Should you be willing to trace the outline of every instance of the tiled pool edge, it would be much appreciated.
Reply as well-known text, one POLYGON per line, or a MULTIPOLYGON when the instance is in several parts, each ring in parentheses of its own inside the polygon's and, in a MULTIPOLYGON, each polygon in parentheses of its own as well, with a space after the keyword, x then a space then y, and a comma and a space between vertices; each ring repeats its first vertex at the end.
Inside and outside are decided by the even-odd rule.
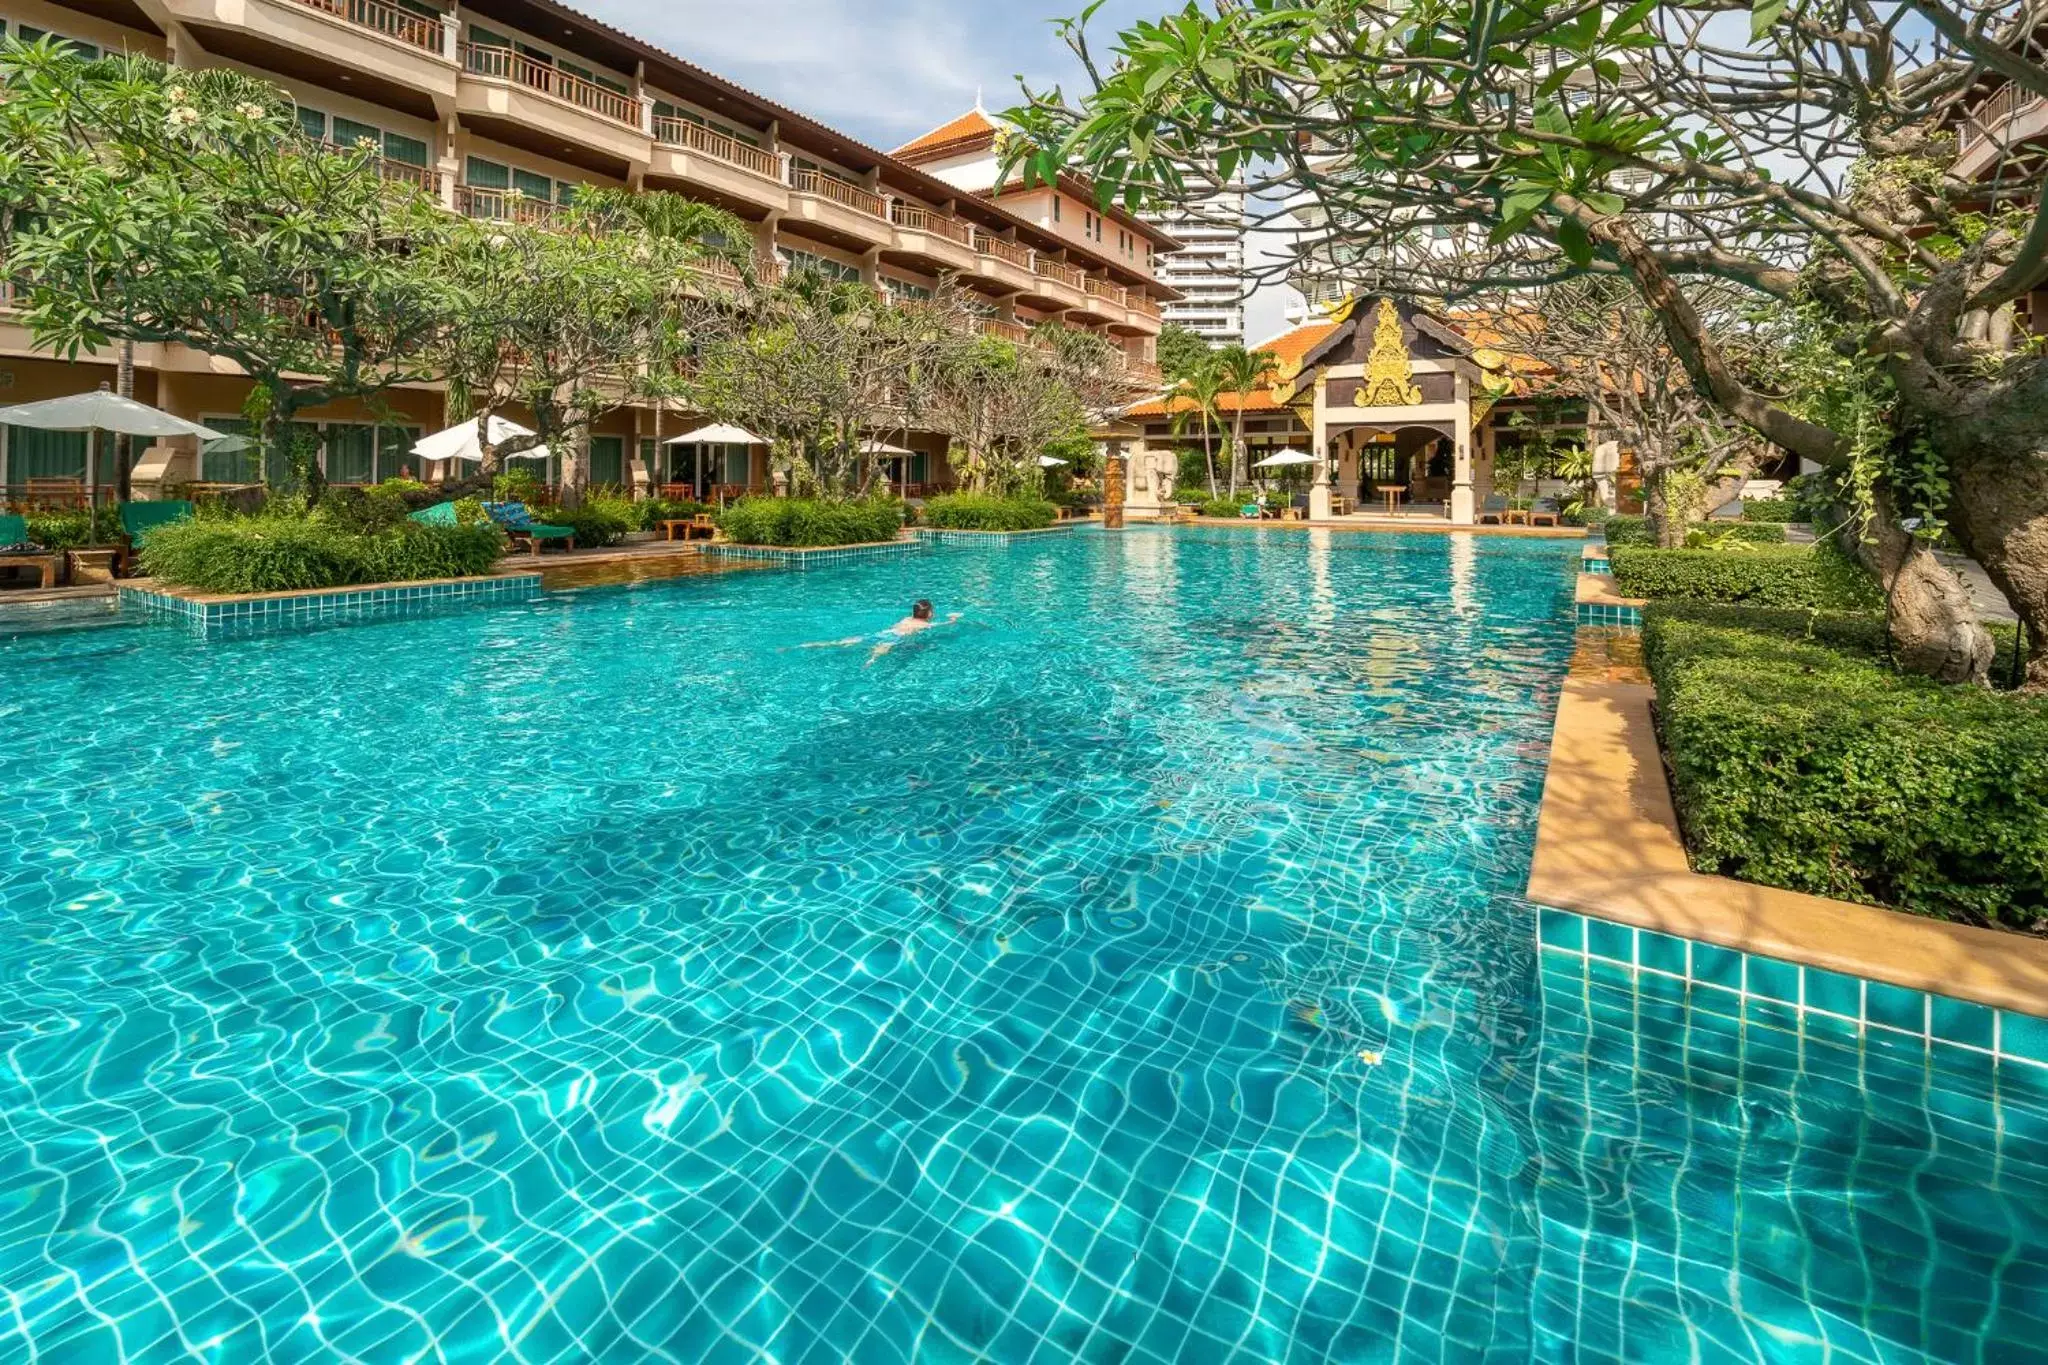
POLYGON ((175 624, 204 638, 396 618, 449 608, 531 601, 542 591, 538 572, 401 584, 376 584, 315 591, 223 597, 188 595, 169 590, 123 584, 118 588, 121 610, 147 619, 175 624))
POLYGON ((1575 587, 1575 611, 1577 624, 1632 629, 1641 628, 1643 601, 1622 597, 1613 578, 1604 571, 1606 561, 1602 560, 1603 572, 1593 572, 1586 568, 1586 562, 1583 558, 1575 587))
POLYGON ((703 553, 716 557, 775 562, 802 569, 824 564, 921 552, 929 548, 925 541, 913 535, 895 541, 836 547, 806 548, 742 545, 719 542, 704 546, 703 553))
POLYGON ((1057 523, 1046 527, 1014 531, 961 530, 949 528, 909 527, 909 534, 917 540, 934 544, 973 545, 985 548, 1004 548, 1029 539, 1075 532, 1087 522, 1077 520, 1057 523))
MULTIPOLYGON (((1755 960, 1774 994, 1756 996, 1805 1008, 1807 975, 1821 985, 1813 999, 1834 1002, 1822 1011, 1846 1019, 1842 981, 1853 982, 1884 1005, 1880 1026, 1903 1031, 1912 996, 1926 997, 1921 1038, 1949 1042, 1932 1020, 1976 1008, 2015 1020, 2013 1057, 2048 1063, 2048 941, 1698 874, 1688 865, 1651 723, 1648 686, 1570 678, 1560 697, 1527 897, 1546 914, 1568 913, 1592 925, 1585 942, 1608 945, 1593 955, 1637 968, 1643 961, 1638 937, 1650 934, 1654 971, 1675 961, 1669 941, 1687 944, 1684 970, 1697 976, 1696 962, 1715 964, 1706 987, 1749 991, 1749 962, 1755 960), (1730 976, 1729 959, 1737 959, 1740 975, 1730 976)), ((1986 1029, 1980 1016, 1971 1016, 1988 1052, 2007 1025, 1986 1029)))

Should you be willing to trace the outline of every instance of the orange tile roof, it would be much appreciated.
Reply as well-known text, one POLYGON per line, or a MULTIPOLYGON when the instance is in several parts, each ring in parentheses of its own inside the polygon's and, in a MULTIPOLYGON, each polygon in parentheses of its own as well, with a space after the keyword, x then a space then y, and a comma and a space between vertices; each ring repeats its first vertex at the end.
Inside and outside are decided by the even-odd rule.
MULTIPOLYGON (((1275 385, 1246 394, 1241 405, 1245 413, 1277 413, 1289 410, 1279 400, 1277 393, 1293 380, 1305 355, 1332 332, 1338 324, 1333 319, 1317 319, 1251 347, 1272 352, 1276 359, 1275 385)), ((1165 397, 1140 403, 1126 410, 1126 416, 1139 418, 1171 416, 1195 408, 1191 399, 1177 397, 1165 397)), ((1227 417, 1240 411, 1240 394, 1225 393, 1218 396, 1218 410, 1227 417)))
POLYGON ((891 155, 901 158, 920 151, 986 135, 992 137, 997 131, 997 124, 977 107, 895 149, 891 155))

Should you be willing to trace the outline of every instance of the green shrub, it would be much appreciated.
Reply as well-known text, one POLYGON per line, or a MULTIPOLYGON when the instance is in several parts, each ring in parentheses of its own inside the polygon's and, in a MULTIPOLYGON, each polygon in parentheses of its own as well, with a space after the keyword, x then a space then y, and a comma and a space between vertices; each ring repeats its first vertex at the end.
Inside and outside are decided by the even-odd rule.
POLYGON ((140 554, 144 572, 162 581, 215 593, 273 592, 427 578, 474 576, 489 571, 503 550, 503 536, 492 526, 426 526, 409 522, 375 535, 353 534, 322 516, 296 518, 279 516, 228 520, 193 520, 154 530, 140 554))
POLYGON ((1747 544, 1784 544, 1786 539, 1785 526, 1781 523, 1755 523, 1728 521, 1711 521, 1689 528, 1686 542, 1687 548, 1711 548, 1724 542, 1741 542, 1747 544))
POLYGON ((2048 700, 1940 684, 1895 672, 1881 660, 1882 621, 1685 604, 1654 604, 1645 611, 1644 651, 1658 691, 1660 721, 1687 839, 1696 868, 1799 891, 1890 906, 1939 917, 2033 928, 2048 911, 2048 700))
POLYGON ((542 487, 539 478, 529 470, 519 469, 506 469, 495 475, 492 482, 492 500, 504 502, 520 502, 531 506, 539 501, 542 487))
POLYGON ((684 500, 670 500, 655 498, 634 503, 639 515, 638 528, 644 530, 657 530, 661 522, 667 520, 685 520, 712 512, 711 504, 684 500))
POLYGON ((806 498, 749 497, 729 505, 717 520, 726 537, 739 544, 808 547, 819 547, 889 541, 895 539, 903 526, 903 503, 887 497, 840 501, 806 498))
POLYGON ((115 545, 121 530, 117 505, 104 505, 98 509, 97 522, 88 510, 82 508, 31 512, 25 514, 29 541, 50 551, 64 551, 92 545, 115 545))
POLYGON ((1760 546, 1733 548, 1667 550, 1624 544, 1610 549, 1613 576, 1624 596, 1653 600, 1672 599, 1826 611, 1862 611, 1876 608, 1882 602, 1874 582, 1858 565, 1830 547, 1760 546))
POLYGON ((628 533, 642 529, 642 515, 637 504, 620 495, 592 491, 576 507, 544 506, 532 508, 533 520, 546 524, 574 527, 577 543, 582 549, 619 545, 628 533))
POLYGON ((1200 504, 1199 511, 1201 516, 1232 519, 1242 519, 1244 506, 1255 505, 1258 500, 1248 495, 1235 499, 1224 497, 1206 500, 1200 504))
POLYGON ((1603 524, 1607 542, 1610 547, 1626 545, 1652 545, 1654 540, 1645 517, 1638 515, 1617 515, 1608 516, 1603 524))
POLYGON ((405 519, 410 509, 403 493, 397 490, 386 492, 381 488, 338 488, 327 490, 314 512, 315 516, 350 534, 369 535, 393 529, 405 519))
POLYGON ((1742 500, 1742 517, 1745 522, 1759 524, 1782 524, 1808 520, 1805 508, 1794 499, 1783 497, 1746 499, 1742 500))
POLYGON ((1030 496, 1002 497, 972 493, 935 495, 924 503, 922 516, 926 524, 938 528, 989 531, 1019 531, 1043 528, 1057 520, 1058 508, 1054 503, 1030 496))

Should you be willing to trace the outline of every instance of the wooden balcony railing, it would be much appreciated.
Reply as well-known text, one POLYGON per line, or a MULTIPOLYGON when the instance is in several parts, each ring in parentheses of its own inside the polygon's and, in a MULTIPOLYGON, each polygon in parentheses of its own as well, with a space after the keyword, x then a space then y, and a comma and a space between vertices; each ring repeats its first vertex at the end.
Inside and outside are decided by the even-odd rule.
POLYGON ((1086 292, 1090 297, 1100 299, 1118 307, 1126 306, 1127 292, 1124 288, 1094 277, 1089 277, 1086 282, 1086 292))
POLYGON ((563 207, 549 200, 525 195, 516 190, 493 189, 459 185, 456 189, 456 204, 458 211, 469 217, 489 221, 506 221, 533 224, 546 224, 557 218, 563 207))
POLYGON ((1134 383, 1147 387, 1157 387, 1163 384, 1163 373, 1157 362, 1137 357, 1127 357, 1124 362, 1125 375, 1134 383))
POLYGON ((891 218, 894 223, 905 230, 941 236, 964 245, 973 245, 973 229, 968 223, 918 204, 897 200, 891 204, 891 218))
POLYGON ((629 127, 640 128, 640 102, 588 80, 534 60, 513 48, 465 43, 460 48, 464 69, 476 75, 516 82, 629 127))
POLYGON ((1978 107, 1960 126, 1959 148, 1966 149, 1987 138, 1996 137, 2010 121, 2026 110, 2042 103, 2044 96, 2009 83, 2002 86, 1978 107))
POLYGON ((443 24, 439 19, 426 17, 380 0, 298 0, 305 6, 340 18, 353 25, 439 56, 443 50, 443 24))
POLYGON ((866 189, 813 169, 793 168, 790 179, 791 187, 798 192, 826 198, 858 212, 879 218, 886 218, 884 199, 866 189))
POLYGON ((1081 271, 1075 267, 1040 256, 1033 261, 1033 272, 1042 278, 1052 280, 1076 291, 1083 290, 1085 277, 1081 271))
POLYGON ((1163 316, 1159 305, 1148 297, 1135 292, 1127 292, 1126 306, 1131 310, 1156 321, 1161 320, 1163 316))
MULTIPOLYGON (((373 155, 372 162, 387 182, 413 185, 430 195, 438 192, 438 174, 433 168, 397 161, 378 155, 373 155)), ((328 141, 321 144, 332 152, 352 152, 360 149, 328 141)))
POLYGON ((984 319, 981 323, 981 329, 985 335, 1019 344, 1027 344, 1030 339, 1030 332, 1027 327, 1011 322, 995 319, 984 319))
POLYGON ((672 117, 662 117, 655 120, 654 128, 656 141, 664 145, 688 148, 770 179, 780 180, 779 158, 773 153, 746 143, 693 121, 672 117))
POLYGON ((990 235, 977 229, 974 233, 974 246, 978 252, 1026 270, 1031 269, 1031 254, 1029 250, 1013 242, 990 235))

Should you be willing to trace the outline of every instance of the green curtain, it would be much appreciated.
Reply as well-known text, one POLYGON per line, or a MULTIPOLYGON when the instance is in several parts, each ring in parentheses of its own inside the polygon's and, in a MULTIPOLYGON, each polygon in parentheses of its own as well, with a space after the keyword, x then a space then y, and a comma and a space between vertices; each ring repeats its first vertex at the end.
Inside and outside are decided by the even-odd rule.
POLYGON ((32 478, 73 478, 83 480, 86 474, 87 432, 48 431, 9 425, 6 430, 8 458, 6 475, 10 483, 21 484, 32 478))
POLYGON ((593 436, 590 445, 590 484, 595 485, 623 486, 624 482, 624 438, 616 436, 593 436))
POLYGON ((410 471, 410 476, 417 479, 423 471, 423 462, 411 454, 411 447, 421 439, 422 428, 410 425, 400 426, 385 425, 377 428, 377 464, 375 476, 379 481, 400 477, 410 471))
POLYGON ((352 484, 367 484, 375 481, 375 457, 376 429, 368 424, 334 424, 327 425, 325 476, 329 483, 352 484))

